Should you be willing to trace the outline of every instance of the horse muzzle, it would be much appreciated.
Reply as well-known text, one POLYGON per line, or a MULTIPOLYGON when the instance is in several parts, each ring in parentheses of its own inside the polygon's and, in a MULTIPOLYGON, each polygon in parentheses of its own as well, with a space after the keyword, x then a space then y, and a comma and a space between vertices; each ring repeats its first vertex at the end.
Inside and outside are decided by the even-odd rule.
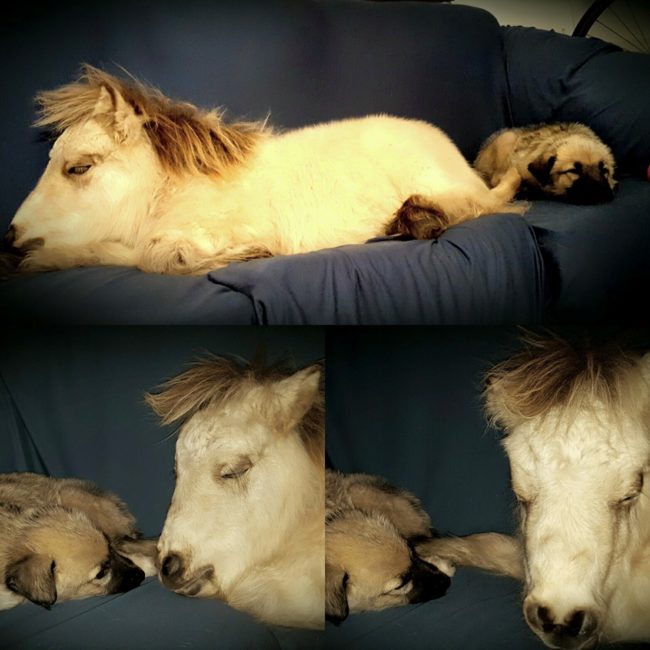
POLYGON ((189 573, 180 554, 174 553, 169 553, 163 558, 161 558, 159 575, 164 586, 178 593, 188 596, 196 596, 208 586, 214 576, 214 568, 211 566, 205 566, 189 573))
POLYGON ((548 647, 564 650, 580 650, 593 647, 597 643, 600 623, 597 613, 587 608, 577 608, 562 616, 557 615, 551 607, 530 599, 524 606, 524 614, 527 622, 530 627, 548 647))

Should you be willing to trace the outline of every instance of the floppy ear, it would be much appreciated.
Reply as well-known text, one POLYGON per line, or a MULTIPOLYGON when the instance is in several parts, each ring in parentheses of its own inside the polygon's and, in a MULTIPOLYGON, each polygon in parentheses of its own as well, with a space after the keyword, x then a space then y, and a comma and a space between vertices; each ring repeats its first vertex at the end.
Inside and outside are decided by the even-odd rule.
POLYGON ((549 185, 551 181, 550 173, 556 161, 556 156, 551 155, 547 158, 543 156, 528 164, 528 170, 539 183, 543 186, 549 185))
POLYGON ((7 566, 5 584, 8 589, 26 598, 32 602, 48 609, 56 602, 57 596, 54 572, 55 564, 51 557, 40 554, 31 554, 7 566))
POLYGON ((330 564, 326 563, 326 619, 336 625, 341 623, 349 616, 349 607, 347 599, 347 586, 349 575, 340 567, 335 567, 330 564))
POLYGON ((107 85, 102 85, 93 112, 93 117, 105 118, 107 125, 111 127, 114 132, 117 141, 122 142, 137 134, 141 128, 143 120, 136 113, 132 105, 127 102, 117 88, 107 85))
POLYGON ((418 499, 408 491, 395 487, 380 477, 372 476, 367 484, 352 484, 349 489, 349 496, 355 508, 368 512, 378 512, 385 516, 395 527, 403 538, 410 539, 428 538, 432 533, 431 521, 418 499))

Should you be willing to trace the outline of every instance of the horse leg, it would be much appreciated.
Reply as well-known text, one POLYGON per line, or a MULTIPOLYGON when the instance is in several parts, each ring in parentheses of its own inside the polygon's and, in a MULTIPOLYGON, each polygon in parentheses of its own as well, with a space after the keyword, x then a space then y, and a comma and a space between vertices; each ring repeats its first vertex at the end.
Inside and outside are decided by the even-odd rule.
POLYGON ((20 262, 18 268, 19 272, 27 273, 79 267, 85 267, 103 265, 134 266, 136 258, 135 251, 131 248, 119 242, 96 242, 83 245, 56 245, 51 247, 45 246, 34 248, 28 252, 20 262))
POLYGON ((520 541, 513 537, 496 533, 481 533, 462 537, 436 538, 422 542, 416 545, 416 551, 424 560, 434 564, 438 561, 450 562, 454 565, 480 568, 491 572, 516 578, 522 580, 524 576, 523 551, 520 541))
POLYGON ((146 244, 139 257, 137 265, 142 271, 182 275, 200 275, 223 267, 231 263, 273 256, 272 252, 262 245, 256 245, 250 244, 225 247, 219 250, 203 247, 191 240, 179 238, 172 235, 162 235, 151 238, 146 244))
POLYGON ((511 167, 502 178, 496 187, 484 190, 478 194, 472 190, 465 192, 456 190, 433 197, 416 194, 410 196, 397 211, 385 228, 385 235, 407 235, 417 239, 431 239, 439 237, 448 227, 486 214, 501 212, 523 213, 528 206, 521 203, 511 203, 521 183, 521 177, 516 168, 511 167))

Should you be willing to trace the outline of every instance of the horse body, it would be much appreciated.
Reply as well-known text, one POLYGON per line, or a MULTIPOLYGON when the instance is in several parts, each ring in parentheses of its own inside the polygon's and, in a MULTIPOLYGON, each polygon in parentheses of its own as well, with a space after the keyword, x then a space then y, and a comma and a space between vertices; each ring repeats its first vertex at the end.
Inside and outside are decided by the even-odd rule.
POLYGON ((380 115, 331 122, 277 134, 260 124, 227 124, 216 114, 172 101, 150 89, 126 84, 89 66, 81 82, 39 95, 44 114, 38 124, 54 126, 62 132, 52 148, 49 166, 12 221, 13 245, 27 254, 21 266, 25 271, 95 264, 124 264, 155 272, 198 274, 239 260, 306 252, 344 244, 356 244, 406 227, 403 220, 391 227, 392 220, 411 196, 422 197, 416 218, 434 222, 433 232, 483 214, 500 211, 521 212, 523 206, 510 204, 521 179, 511 175, 496 188, 489 189, 442 130, 424 122, 380 115))

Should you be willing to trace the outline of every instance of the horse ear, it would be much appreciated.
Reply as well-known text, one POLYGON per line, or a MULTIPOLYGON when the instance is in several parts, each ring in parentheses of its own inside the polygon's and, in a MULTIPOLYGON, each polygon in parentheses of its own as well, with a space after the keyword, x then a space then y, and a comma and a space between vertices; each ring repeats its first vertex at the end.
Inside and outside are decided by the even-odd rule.
POLYGON ((5 584, 8 589, 38 605, 50 609, 57 599, 55 579, 55 563, 51 557, 41 554, 30 554, 11 564, 7 567, 5 575, 5 584))
POLYGON ((349 575, 340 567, 336 567, 326 563, 326 606, 325 611, 327 620, 337 625, 343 622, 349 616, 349 606, 347 598, 347 586, 349 575))
POLYGON ((315 364, 299 371, 288 377, 277 382, 276 387, 280 402, 283 415, 290 420, 291 424, 299 422, 306 414, 317 398, 320 387, 321 371, 320 365, 315 364))
POLYGON ((101 85, 98 98, 93 111, 93 117, 106 118, 107 124, 114 130, 117 142, 122 142, 135 135, 140 131, 143 121, 129 102, 127 102, 121 93, 117 88, 106 85, 101 85))

